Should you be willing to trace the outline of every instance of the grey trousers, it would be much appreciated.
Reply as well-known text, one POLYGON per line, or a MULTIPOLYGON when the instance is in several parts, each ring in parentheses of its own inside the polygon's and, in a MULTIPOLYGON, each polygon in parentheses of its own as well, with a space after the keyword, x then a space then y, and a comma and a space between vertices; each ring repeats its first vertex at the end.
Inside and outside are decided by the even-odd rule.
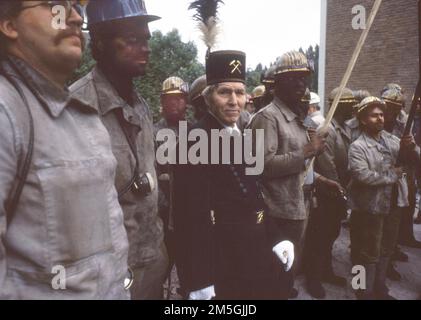
POLYGON ((166 248, 163 243, 161 247, 160 253, 157 259, 152 263, 143 267, 139 268, 133 270, 134 276, 134 281, 132 287, 130 288, 131 296, 131 300, 159 300, 163 299, 163 285, 166 279, 167 275, 169 261, 167 252, 166 248))

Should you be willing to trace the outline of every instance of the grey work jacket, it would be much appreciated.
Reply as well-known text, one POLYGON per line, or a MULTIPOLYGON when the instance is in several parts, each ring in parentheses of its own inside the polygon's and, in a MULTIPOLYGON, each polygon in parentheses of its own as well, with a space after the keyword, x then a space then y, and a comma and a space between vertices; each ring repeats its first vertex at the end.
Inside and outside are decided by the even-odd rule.
MULTIPOLYGON (((351 172, 350 197, 350 201, 351 209, 369 212, 375 214, 389 214, 392 203, 392 190, 394 185, 398 183, 406 183, 405 179, 399 179, 393 170, 400 148, 400 140, 395 136, 382 130, 381 136, 387 148, 371 137, 364 133, 350 146, 349 155, 349 167, 351 172)), ((414 151, 414 159, 419 158, 419 148, 414 151)), ((419 164, 419 159, 415 161, 419 164)))
POLYGON ((253 130, 260 129, 264 129, 264 160, 265 166, 263 176, 263 190, 266 202, 269 208, 268 214, 274 217, 293 220, 305 220, 308 216, 305 205, 303 187, 305 175, 305 161, 303 148, 309 141, 307 131, 302 122, 295 113, 276 97, 272 103, 259 111, 252 119, 249 126, 253 130))
POLYGON ((316 171, 323 176, 341 183, 342 187, 347 187, 349 182, 348 159, 348 151, 351 138, 347 130, 340 125, 334 118, 329 128, 328 135, 326 139, 326 150, 316 158, 316 171))
POLYGON ((125 125, 132 133, 133 140, 136 144, 140 175, 149 173, 153 179, 154 189, 151 193, 143 195, 136 194, 132 188, 120 197, 120 203, 124 213, 124 221, 129 241, 129 267, 134 268, 144 267, 156 261, 159 255, 159 251, 163 241, 163 229, 162 222, 158 215, 158 201, 157 178, 155 164, 154 130, 151 113, 145 101, 133 91, 135 104, 132 108, 119 95, 97 66, 89 74, 75 83, 71 87, 72 96, 95 108, 99 112, 101 119, 108 131, 111 139, 112 149, 117 161, 117 168, 115 184, 117 189, 120 193, 133 177, 136 164, 136 158, 132 150, 117 118, 115 112, 122 111, 125 125))
POLYGON ((127 273, 128 240, 123 223, 123 216, 114 185, 116 161, 111 151, 110 139, 95 110, 76 99, 71 99, 68 92, 53 85, 23 61, 11 57, 15 70, 8 61, 1 63, 5 70, 19 79, 25 79, 26 85, 18 80, 32 112, 34 123, 35 139, 33 157, 28 176, 15 214, 6 222, 5 206, 18 173, 17 165, 25 156, 29 138, 24 127, 30 124, 22 121, 22 112, 26 112, 22 98, 6 78, 0 75, 0 251, 0 299, 126 299, 130 296, 124 289, 124 279, 127 273))

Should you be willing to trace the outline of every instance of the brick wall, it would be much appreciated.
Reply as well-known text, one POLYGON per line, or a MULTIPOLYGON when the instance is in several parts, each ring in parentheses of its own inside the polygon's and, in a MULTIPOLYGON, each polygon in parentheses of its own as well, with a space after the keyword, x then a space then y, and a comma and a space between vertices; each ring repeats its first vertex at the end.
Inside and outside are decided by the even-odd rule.
MULTIPOLYGON (((379 96, 381 90, 385 84, 392 82, 400 84, 406 91, 407 106, 409 105, 418 79, 418 6, 416 0, 383 0, 382 4, 373 25, 353 72, 348 85, 351 89, 368 89, 372 95, 379 96)), ((367 20, 371 10, 374 0, 327 0, 326 54, 325 95, 326 99, 333 88, 337 87, 340 83, 362 31, 352 29, 352 7, 361 4, 366 8, 367 20)))

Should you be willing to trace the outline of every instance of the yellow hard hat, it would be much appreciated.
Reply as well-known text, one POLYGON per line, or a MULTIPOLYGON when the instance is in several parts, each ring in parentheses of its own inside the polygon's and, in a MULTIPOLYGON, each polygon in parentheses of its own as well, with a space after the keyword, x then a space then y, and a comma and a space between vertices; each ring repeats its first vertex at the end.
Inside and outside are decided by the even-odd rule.
POLYGON ((284 54, 277 60, 276 64, 275 75, 291 72, 305 72, 310 73, 311 69, 307 57, 303 53, 296 51, 291 51, 284 54))
POLYGON ((170 77, 163 82, 161 94, 163 95, 174 94, 188 94, 189 90, 188 88, 188 84, 178 77, 170 77))
POLYGON ((377 97, 371 96, 362 100, 360 104, 358 106, 357 115, 360 116, 361 112, 371 105, 376 105, 382 108, 386 107, 385 106, 385 102, 377 97))
POLYGON ((391 88, 383 92, 382 97, 381 97, 384 102, 389 103, 396 105, 400 107, 404 107, 405 101, 404 95, 403 95, 402 91, 397 88, 391 88))
POLYGON ((261 78, 261 82, 264 84, 272 84, 275 82, 274 78, 275 76, 276 66, 275 64, 271 66, 270 65, 269 69, 262 73, 261 78))
POLYGON ((257 86, 252 92, 252 99, 258 98, 263 96, 265 93, 266 89, 264 85, 259 85, 261 86, 257 86))
MULTIPOLYGON (((340 98, 339 103, 353 103, 353 104, 357 103, 357 102, 354 96, 353 91, 348 88, 344 88, 344 89, 340 98)), ((333 102, 339 91, 339 87, 334 89, 333 89, 329 96, 329 100, 328 98, 330 104, 333 102)))

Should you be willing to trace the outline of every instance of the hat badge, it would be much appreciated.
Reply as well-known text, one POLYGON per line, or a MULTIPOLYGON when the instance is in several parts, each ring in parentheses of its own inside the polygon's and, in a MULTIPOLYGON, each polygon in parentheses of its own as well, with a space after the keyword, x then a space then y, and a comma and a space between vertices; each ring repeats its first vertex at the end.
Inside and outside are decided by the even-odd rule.
POLYGON ((234 74, 234 72, 239 72, 237 73, 242 74, 240 67, 242 66, 242 64, 240 60, 232 60, 229 65, 229 66, 233 67, 231 71, 231 74, 234 74))

